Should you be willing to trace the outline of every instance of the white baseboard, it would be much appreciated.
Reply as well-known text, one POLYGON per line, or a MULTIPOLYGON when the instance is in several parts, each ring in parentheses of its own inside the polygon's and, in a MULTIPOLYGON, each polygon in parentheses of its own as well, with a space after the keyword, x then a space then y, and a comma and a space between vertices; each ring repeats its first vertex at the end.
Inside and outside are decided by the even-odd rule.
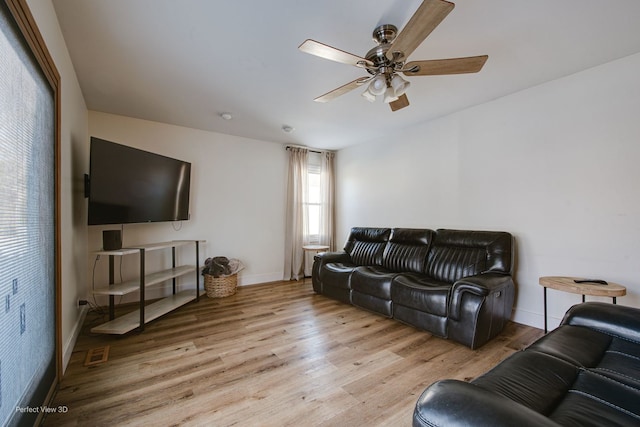
POLYGON ((87 314, 89 309, 89 305, 85 305, 80 308, 80 313, 77 319, 73 329, 67 341, 64 346, 63 351, 62 357, 63 365, 63 372, 60 374, 63 375, 66 370, 75 346, 78 337, 81 331, 87 314))
MULTIPOLYGON (((278 272, 248 275, 241 272, 238 277, 238 286, 243 286, 281 281, 283 276, 282 272, 278 272)), ((145 299, 149 300, 161 298, 171 295, 172 289, 170 285, 150 288, 145 290, 145 299)), ((139 292, 134 292, 121 297, 116 297, 116 304, 130 303, 139 301, 139 292)), ((105 306, 109 303, 106 296, 98 296, 95 300, 98 305, 105 306)), ((180 289, 194 289, 194 283, 182 285, 180 289)), ((200 281, 200 294, 205 292, 202 278, 200 281)))
MULTIPOLYGON (((544 313, 532 312, 527 310, 519 309, 516 307, 513 313, 512 320, 517 323, 526 325, 542 329, 544 328, 544 313)), ((556 328, 560 323, 562 319, 549 315, 548 320, 548 329, 551 330, 556 328)))
POLYGON ((239 286, 249 285, 256 284, 273 282, 283 280, 283 272, 272 272, 274 273, 269 273, 246 275, 241 273, 239 276, 238 285, 239 286))

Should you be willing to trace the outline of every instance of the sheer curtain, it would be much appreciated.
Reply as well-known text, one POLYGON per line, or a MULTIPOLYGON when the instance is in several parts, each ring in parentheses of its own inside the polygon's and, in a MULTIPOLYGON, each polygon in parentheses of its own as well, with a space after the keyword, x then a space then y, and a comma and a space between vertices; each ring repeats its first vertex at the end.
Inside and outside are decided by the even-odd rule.
POLYGON ((320 197, 321 201, 320 218, 320 244, 329 246, 331 251, 335 250, 335 226, 334 222, 335 214, 335 182, 334 161, 335 153, 331 152, 322 152, 321 168, 320 197))
POLYGON ((285 247, 284 280, 298 280, 304 276, 303 272, 304 252, 302 247, 305 243, 304 231, 305 215, 305 207, 307 204, 308 152, 305 148, 288 147, 289 157, 285 234, 285 247))
POLYGON ((334 220, 335 205, 334 201, 335 195, 334 152, 313 152, 311 156, 306 148, 288 147, 289 157, 285 243, 285 255, 284 280, 298 280, 304 277, 306 268, 309 272, 311 261, 305 259, 304 245, 314 244, 327 245, 333 251, 335 247, 335 229, 334 220))

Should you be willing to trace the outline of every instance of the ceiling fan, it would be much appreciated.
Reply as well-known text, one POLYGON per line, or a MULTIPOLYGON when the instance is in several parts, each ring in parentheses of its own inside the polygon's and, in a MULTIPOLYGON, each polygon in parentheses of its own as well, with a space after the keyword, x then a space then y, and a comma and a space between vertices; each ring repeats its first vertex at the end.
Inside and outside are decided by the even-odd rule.
POLYGON ((378 96, 383 96, 384 103, 389 103, 392 112, 410 105, 405 93, 410 83, 401 77, 400 73, 409 76, 442 75, 452 74, 475 73, 481 70, 488 57, 487 55, 469 57, 405 62, 410 55, 444 19, 454 7, 453 3, 443 0, 424 0, 401 32, 393 25, 380 25, 373 32, 373 39, 378 44, 363 57, 358 56, 308 38, 298 47, 301 51, 327 59, 365 69, 370 75, 361 77, 316 98, 315 102, 327 102, 354 89, 368 83, 368 87, 361 95, 373 103, 378 96))

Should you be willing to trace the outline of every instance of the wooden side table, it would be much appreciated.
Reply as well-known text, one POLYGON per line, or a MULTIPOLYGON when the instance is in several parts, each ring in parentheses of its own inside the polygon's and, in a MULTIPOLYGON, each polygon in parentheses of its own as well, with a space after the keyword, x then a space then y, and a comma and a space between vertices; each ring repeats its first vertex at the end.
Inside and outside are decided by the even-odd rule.
POLYGON ((607 281, 607 285, 592 283, 576 283, 575 280, 587 280, 575 277, 553 276, 545 276, 539 278, 539 283, 544 289, 544 332, 547 333, 547 288, 555 289, 560 291, 582 295, 582 302, 585 302, 585 295, 611 297, 614 305, 617 297, 626 295, 626 290, 625 286, 607 281))
POLYGON ((303 264, 303 278, 307 277, 304 272, 306 268, 306 256, 307 252, 313 252, 316 254, 323 252, 328 251, 330 247, 327 245, 305 245, 302 247, 304 251, 303 264))

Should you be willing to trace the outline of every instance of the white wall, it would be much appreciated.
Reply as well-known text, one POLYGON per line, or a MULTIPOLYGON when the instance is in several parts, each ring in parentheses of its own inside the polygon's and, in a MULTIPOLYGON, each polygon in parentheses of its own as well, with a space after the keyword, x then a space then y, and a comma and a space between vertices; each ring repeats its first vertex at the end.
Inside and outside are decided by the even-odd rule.
POLYGON ((87 110, 51 1, 28 0, 29 7, 61 76, 61 166, 60 170, 61 182, 61 265, 62 287, 61 298, 63 363, 65 370, 83 319, 84 310, 77 307, 77 300, 85 294, 87 247, 86 205, 83 197, 82 174, 88 164, 87 129, 87 110))
MULTIPOLYGON (((89 136, 93 135, 193 162, 192 220, 184 222, 180 231, 175 231, 168 223, 125 226, 125 244, 171 239, 195 238, 208 240, 202 256, 223 255, 240 258, 247 266, 240 276, 240 285, 281 279, 283 266, 284 188, 286 173, 286 151, 280 145, 115 116, 92 113, 90 134, 88 111, 51 2, 28 0, 29 6, 61 76, 62 84, 61 147, 61 265, 62 287, 61 299, 63 367, 67 366, 87 308, 79 308, 76 301, 90 297, 93 261, 88 252, 101 248, 101 230, 108 227, 87 227, 87 202, 83 195, 83 174, 89 171, 89 136)), ((127 261, 123 274, 137 274, 135 262, 127 261)), ((101 260, 96 274, 105 278, 106 260, 101 260)))
MULTIPOLYGON (((180 223, 124 224, 123 242, 125 246, 151 242, 186 239, 203 239, 207 241, 201 256, 201 263, 206 257, 221 256, 240 259, 246 267, 238 276, 240 285, 282 280, 284 259, 284 214, 287 161, 286 149, 280 144, 272 143, 120 116, 89 111, 89 135, 190 162, 192 166, 190 206, 191 220, 180 223)), ((102 231, 106 229, 118 229, 120 226, 89 226, 89 250, 99 250, 102 246, 102 231)), ((127 256, 124 260, 124 279, 137 277, 138 259, 127 256)), ((96 285, 107 284, 107 260, 100 259, 97 266, 95 280, 96 285)), ((159 268, 168 262, 168 252, 163 255, 149 254, 148 270, 159 268)), ((193 264, 193 251, 182 251, 180 262, 193 264)), ((185 287, 194 281, 190 276, 183 279, 185 287)), ((150 296, 163 294, 159 291, 155 294, 151 291, 150 296)), ((92 270, 94 258, 89 260, 92 270)), ((133 300, 127 297, 123 301, 133 300)))
MULTIPOLYGON (((479 228, 509 230, 517 237, 519 291, 514 319, 522 323, 542 326, 542 290, 537 284, 540 275, 565 274, 601 277, 627 285, 630 295, 619 299, 620 304, 640 306, 640 280, 636 266, 640 243, 640 202, 637 195, 640 125, 635 115, 640 111, 639 54, 409 129, 392 141, 379 141, 340 151, 337 157, 338 191, 338 238, 344 241, 351 225, 479 228)), ((248 268, 241 274, 241 285, 281 279, 282 273, 286 155, 281 145, 91 112, 90 134, 86 107, 51 2, 27 0, 62 78, 61 166, 62 324, 63 354, 66 368, 84 311, 76 307, 78 298, 87 298, 91 280, 87 252, 101 247, 101 227, 86 227, 86 201, 82 195, 82 175, 88 171, 88 134, 191 161, 193 166, 192 220, 185 222, 179 232, 167 224, 125 225, 125 243, 184 238, 206 238, 205 256, 222 255, 243 259, 248 268)), ((568 306, 580 298, 550 291, 550 313, 557 323, 568 306)))
MULTIPOLYGON (((340 151, 337 157, 338 239, 344 242, 351 226, 384 226, 505 230, 514 234, 517 241, 517 277, 518 289, 514 321, 539 327, 543 325, 543 292, 538 283, 539 276, 566 275, 603 278, 627 286, 628 295, 617 300, 622 305, 640 306, 640 277, 637 266, 640 253, 640 200, 638 189, 640 182, 640 79, 640 54, 632 56, 514 94, 407 130, 392 140, 375 141, 340 151)), ((555 327, 568 307, 580 301, 580 296, 549 290, 550 327, 555 327)))

